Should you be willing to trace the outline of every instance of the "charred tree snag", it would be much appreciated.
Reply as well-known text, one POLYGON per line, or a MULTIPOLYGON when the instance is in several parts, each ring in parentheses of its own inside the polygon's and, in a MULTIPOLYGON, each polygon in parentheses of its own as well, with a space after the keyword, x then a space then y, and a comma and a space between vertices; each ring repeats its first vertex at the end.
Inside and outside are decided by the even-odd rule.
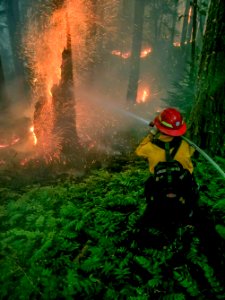
POLYGON ((225 151, 224 143, 225 121, 225 107, 224 103, 225 93, 225 31, 225 2, 222 0, 212 0, 210 5, 203 45, 198 73, 198 77, 196 98, 196 102, 192 110, 191 116, 190 131, 192 137, 198 145, 207 150, 215 155, 223 155, 225 151))
POLYGON ((54 131, 59 138, 62 157, 64 161, 69 162, 74 161, 77 156, 78 146, 78 138, 76 130, 75 115, 75 104, 74 89, 73 78, 72 61, 71 40, 70 33, 68 33, 67 38, 67 48, 63 51, 62 55, 61 76, 61 81, 58 85, 53 86, 52 93, 53 100, 54 122, 54 131))
POLYGON ((134 28, 133 31, 132 52, 131 55, 131 66, 128 87, 127 96, 127 100, 131 102, 131 103, 135 103, 137 95, 138 84, 140 69, 140 54, 142 41, 143 27, 144 16, 145 0, 136 0, 135 3, 134 28))

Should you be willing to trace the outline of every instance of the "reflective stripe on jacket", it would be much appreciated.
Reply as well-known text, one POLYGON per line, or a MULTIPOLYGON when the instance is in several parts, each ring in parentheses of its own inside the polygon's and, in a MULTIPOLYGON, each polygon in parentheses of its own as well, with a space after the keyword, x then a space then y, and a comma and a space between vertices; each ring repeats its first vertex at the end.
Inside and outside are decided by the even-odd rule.
MULTIPOLYGON (((165 150, 157 146, 151 142, 153 138, 153 134, 149 134, 148 136, 143 139, 143 140, 137 148, 135 152, 138 156, 141 156, 148 159, 149 165, 149 169, 152 174, 154 173, 154 167, 160 162, 164 162, 166 161, 165 154, 165 150)), ((193 165, 191 160, 191 156, 192 156, 194 152, 194 148, 191 147, 186 141, 182 140, 181 144, 174 158, 176 160, 180 162, 184 168, 188 170, 189 170, 191 174, 193 171, 193 165)), ((157 138, 161 141, 166 142, 170 142, 173 138, 174 137, 163 135, 161 135, 157 138)))

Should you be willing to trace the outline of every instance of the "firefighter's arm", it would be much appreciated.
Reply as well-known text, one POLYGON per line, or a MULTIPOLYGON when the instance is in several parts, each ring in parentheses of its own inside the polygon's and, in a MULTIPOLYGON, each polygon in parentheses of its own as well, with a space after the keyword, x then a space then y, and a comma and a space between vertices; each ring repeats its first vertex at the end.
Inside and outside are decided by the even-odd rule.
POLYGON ((135 152, 137 154, 135 155, 141 156, 146 158, 148 157, 149 149, 149 142, 151 142, 153 138, 153 136, 151 133, 146 137, 144 138, 137 148, 135 152))

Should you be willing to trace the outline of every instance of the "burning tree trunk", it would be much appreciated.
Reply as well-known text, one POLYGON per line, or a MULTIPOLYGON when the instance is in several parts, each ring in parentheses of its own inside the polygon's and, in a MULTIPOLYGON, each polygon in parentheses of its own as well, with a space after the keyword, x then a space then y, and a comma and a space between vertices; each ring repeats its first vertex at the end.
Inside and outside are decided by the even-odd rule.
POLYGON ((70 34, 68 34, 67 48, 63 51, 62 55, 61 78, 59 85, 53 86, 52 93, 53 100, 54 118, 54 132, 57 137, 59 137, 60 143, 61 153, 64 160, 69 161, 73 161, 77 154, 78 146, 78 138, 76 130, 75 117, 75 109, 73 77, 72 62, 72 56, 70 34))
POLYGON ((207 148, 208 151, 214 154, 223 155, 225 151, 224 146, 225 118, 225 107, 224 103, 225 93, 225 38, 224 40, 225 32, 224 20, 225 16, 225 1, 212 0, 210 5, 206 30, 203 42, 203 46, 199 68, 198 79, 198 86, 196 98, 196 103, 192 110, 190 132, 196 142, 203 148, 207 148))
POLYGON ((144 16, 145 0, 136 0, 135 3, 134 27, 133 32, 132 52, 131 57, 131 66, 129 79, 127 95, 127 100, 132 102, 135 103, 137 95, 138 84, 140 69, 140 56, 142 40, 143 26, 144 16))

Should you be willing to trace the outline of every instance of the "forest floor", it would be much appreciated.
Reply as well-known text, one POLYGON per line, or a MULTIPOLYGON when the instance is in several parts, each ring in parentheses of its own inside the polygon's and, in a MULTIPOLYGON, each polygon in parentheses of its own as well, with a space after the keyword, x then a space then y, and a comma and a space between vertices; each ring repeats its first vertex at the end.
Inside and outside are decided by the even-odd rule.
MULTIPOLYGON (((225 299, 224 283, 225 258, 224 254, 225 224, 224 214, 225 210, 224 187, 223 179, 215 172, 209 164, 199 158, 196 161, 195 175, 200 188, 199 208, 190 224, 178 224, 174 227, 162 228, 138 226, 146 206, 144 195, 144 182, 149 176, 147 163, 131 155, 114 158, 103 164, 94 164, 88 171, 77 174, 70 172, 53 173, 51 167, 45 168, 39 165, 39 169, 31 165, 25 169, 20 168, 4 170, 1 177, 0 196, 0 219, 1 224, 0 261, 1 266, 0 285, 1 299, 128 299, 225 299)), ((224 168, 225 160, 217 156, 216 161, 224 168)))

